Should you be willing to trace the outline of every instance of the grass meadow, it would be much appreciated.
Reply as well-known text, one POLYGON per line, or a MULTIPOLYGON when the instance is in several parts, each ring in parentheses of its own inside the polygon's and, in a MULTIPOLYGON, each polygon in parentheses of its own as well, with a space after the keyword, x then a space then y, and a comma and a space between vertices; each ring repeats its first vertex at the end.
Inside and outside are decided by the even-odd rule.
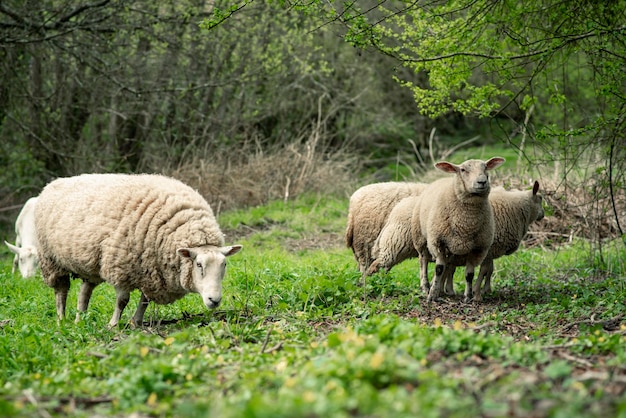
MULTIPOLYGON (((343 245, 348 198, 312 194, 242 210, 223 212, 219 220, 228 242, 244 244, 242 252, 229 259, 222 304, 216 311, 207 311, 198 295, 191 294, 170 305, 149 307, 142 330, 126 326, 139 298, 135 293, 118 328, 107 329, 116 294, 106 283, 96 288, 88 312, 77 325, 71 320, 57 324, 53 292, 38 278, 27 280, 11 273, 11 255, 3 248, 0 254, 0 416, 48 417, 53 416, 96 417, 499 417, 626 417, 626 252, 622 243, 605 243, 601 257, 582 239, 550 248, 533 246, 497 260, 492 292, 481 305, 462 303, 462 269, 458 269, 455 283, 456 297, 445 297, 429 306, 419 288, 417 260, 408 260, 388 272, 370 277, 364 289, 351 251, 343 245)), ((68 318, 75 316, 78 282, 74 280, 68 302, 68 318)))

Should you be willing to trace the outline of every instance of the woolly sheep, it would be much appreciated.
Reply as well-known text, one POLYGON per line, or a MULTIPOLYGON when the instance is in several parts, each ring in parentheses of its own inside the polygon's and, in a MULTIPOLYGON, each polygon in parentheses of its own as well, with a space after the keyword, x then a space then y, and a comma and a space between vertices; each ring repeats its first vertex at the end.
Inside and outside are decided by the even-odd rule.
POLYGON ((79 293, 77 321, 81 312, 86 311, 93 289, 104 280, 114 286, 117 294, 115 310, 109 324, 110 328, 117 325, 133 289, 141 290, 140 301, 131 323, 141 325, 149 300, 159 304, 168 304, 191 292, 200 294, 208 309, 216 308, 222 299, 222 283, 227 257, 241 251, 241 245, 224 246, 224 239, 209 204, 195 191, 182 182, 160 175, 86 174, 78 176, 54 180, 45 187, 39 197, 35 212, 35 222, 40 244, 39 252, 42 275, 46 284, 54 289, 58 319, 65 318, 66 299, 70 286, 70 274, 83 280, 79 293))
POLYGON ((19 266, 20 273, 25 279, 35 275, 38 267, 37 238, 35 229, 34 214, 37 197, 32 197, 25 203, 16 220, 15 226, 16 238, 16 244, 13 245, 5 241, 5 243, 14 255, 12 272, 15 273, 19 266))
MULTIPOLYGON (((542 205, 542 197, 538 192, 540 187, 539 182, 535 181, 532 189, 525 191, 508 191, 501 187, 495 188, 490 192, 489 199, 494 213, 495 231, 493 243, 480 267, 479 274, 473 290, 475 301, 480 302, 482 298, 481 293, 481 285, 484 278, 485 282, 482 292, 491 292, 491 278, 494 268, 493 260, 505 255, 509 255, 515 252, 526 235, 531 222, 542 220, 544 216, 544 211, 542 205)), ((451 268, 444 273, 445 279, 446 293, 453 294, 453 277, 455 269, 451 268)))
POLYGON ((430 184, 422 193, 421 203, 414 208, 411 223, 411 233, 414 245, 420 257, 420 271, 422 288, 425 292, 428 288, 427 263, 432 260, 436 262, 435 275, 426 300, 430 302, 438 298, 444 271, 453 261, 462 258, 465 265, 466 288, 465 297, 466 303, 472 299, 472 285, 475 267, 482 262, 493 242, 494 228, 493 212, 488 199, 490 188, 488 172, 503 164, 505 160, 500 157, 493 157, 487 161, 477 160, 468 160, 459 165, 443 161, 435 164, 436 169, 455 174, 454 177, 442 178, 430 184))
POLYGON ((419 195, 427 185, 423 183, 411 182, 382 182, 366 185, 356 190, 350 198, 345 237, 347 247, 351 248, 353 252, 363 279, 367 274, 367 270, 373 261, 372 248, 389 214, 397 202, 410 195, 419 195))

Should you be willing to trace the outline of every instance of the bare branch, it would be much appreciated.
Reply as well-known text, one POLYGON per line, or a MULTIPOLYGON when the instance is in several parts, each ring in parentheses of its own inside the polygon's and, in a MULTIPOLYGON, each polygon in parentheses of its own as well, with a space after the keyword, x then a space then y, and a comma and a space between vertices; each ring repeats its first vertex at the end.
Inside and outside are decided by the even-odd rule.
POLYGON ((62 23, 68 22, 70 20, 74 17, 82 13, 87 10, 91 9, 100 8, 106 6, 111 0, 103 0, 98 3, 88 4, 78 7, 66 15, 60 18, 55 26, 58 27, 62 23))

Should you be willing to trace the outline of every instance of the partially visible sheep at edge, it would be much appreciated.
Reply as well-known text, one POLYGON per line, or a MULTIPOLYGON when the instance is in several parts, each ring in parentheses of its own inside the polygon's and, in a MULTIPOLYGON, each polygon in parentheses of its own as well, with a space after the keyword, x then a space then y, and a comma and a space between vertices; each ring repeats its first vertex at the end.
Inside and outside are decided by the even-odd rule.
POLYGON ((421 288, 428 293, 427 302, 435 301, 439 296, 444 270, 462 257, 465 267, 466 286, 464 299, 468 303, 472 298, 472 285, 475 267, 481 264, 493 242, 495 229, 492 209, 488 199, 490 188, 488 172, 503 164, 505 160, 500 157, 493 157, 487 161, 477 160, 468 160, 459 165, 443 161, 435 164, 435 168, 455 176, 437 180, 429 185, 422 193, 422 198, 413 211, 411 222, 411 235, 420 259, 421 288), (435 260, 435 273, 432 286, 429 287, 427 262, 435 260))
MULTIPOLYGON (((495 230, 493 243, 481 265, 478 278, 473 290, 475 301, 481 301, 481 291, 480 286, 484 278, 485 283, 482 289, 482 293, 491 292, 491 276, 493 272, 493 260, 505 255, 509 255, 516 251, 526 234, 531 223, 543 219, 544 215, 541 196, 538 192, 539 184, 536 180, 531 191, 507 191, 501 187, 492 189, 489 196, 489 201, 493 210, 495 230)), ((381 232, 374 248, 375 259, 368 272, 372 274, 382 268, 388 271, 394 266, 408 258, 418 257, 418 253, 414 248, 410 231, 412 212, 419 203, 421 197, 407 197, 396 205, 389 216, 387 222, 381 232)), ((445 294, 454 295, 453 284, 454 266, 445 270, 441 285, 445 284, 445 294)))
POLYGON ((54 289, 58 319, 65 318, 66 299, 70 286, 70 274, 82 279, 76 318, 87 309, 93 289, 104 281, 114 286, 116 291, 116 306, 108 326, 116 326, 134 288, 141 291, 140 301, 131 322, 136 325, 142 325, 145 311, 150 301, 160 304, 168 304, 191 292, 199 293, 208 309, 219 307, 222 296, 222 281, 225 271, 226 257, 241 251, 241 245, 224 246, 224 238, 209 205, 202 196, 184 183, 161 175, 87 174, 54 180, 43 189, 36 206, 35 221, 39 243, 40 266, 44 282, 54 289))
POLYGON ((38 266, 38 255, 37 251, 38 245, 35 227, 35 206, 37 201, 37 197, 32 197, 26 201, 16 220, 15 226, 16 238, 15 246, 6 241, 5 243, 11 251, 15 254, 13 262, 12 273, 14 273, 18 268, 23 278, 29 278, 35 276, 38 266))
MULTIPOLYGON (((477 303, 482 300, 481 292, 486 293, 491 292, 491 279, 494 269, 494 260, 503 256, 516 252, 527 233, 531 223, 545 218, 542 202, 542 197, 538 192, 540 187, 539 182, 535 181, 531 190, 522 191, 516 190, 508 191, 501 187, 495 188, 491 191, 489 198, 494 214, 495 229, 494 240, 485 258, 481 264, 478 276, 473 288, 474 299, 477 303), (484 278, 484 287, 480 289, 484 278)), ((453 284, 453 279, 455 268, 448 268, 444 273, 445 293, 454 295, 453 284)))
POLYGON ((372 253, 372 248, 389 214, 397 202, 408 196, 418 195, 426 188, 427 184, 415 182, 382 182, 366 185, 356 190, 350 198, 345 237, 347 247, 351 248, 353 252, 362 276, 362 285, 367 274, 368 269, 373 260, 372 253))

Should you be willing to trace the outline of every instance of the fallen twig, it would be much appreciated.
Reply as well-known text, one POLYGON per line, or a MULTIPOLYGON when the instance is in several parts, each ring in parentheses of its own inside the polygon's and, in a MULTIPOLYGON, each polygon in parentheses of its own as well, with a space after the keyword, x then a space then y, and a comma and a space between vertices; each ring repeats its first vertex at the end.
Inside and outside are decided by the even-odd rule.
POLYGON ((588 320, 577 321, 566 325, 562 328, 561 332, 567 331, 575 326, 578 326, 584 324, 592 326, 593 325, 602 324, 603 328, 608 331, 614 330, 618 328, 624 315, 625 314, 620 314, 608 320, 595 320, 595 314, 588 320))
POLYGON ((41 408, 38 401, 31 390, 28 389, 23 391, 24 396, 31 404, 37 408, 37 413, 38 411, 39 415, 45 418, 51 418, 51 416, 45 409, 41 408))
POLYGON ((478 331, 494 326, 494 323, 492 322, 487 322, 467 329, 474 331, 478 331))
POLYGON ((574 362, 578 363, 586 367, 593 367, 593 363, 587 360, 573 356, 566 352, 559 352, 558 354, 565 359, 574 362))
POLYGON ((271 347, 268 349, 264 351, 265 354, 270 353, 282 349, 283 344, 284 343, 280 342, 275 345, 276 346, 271 347))
POLYGON ((266 348, 269 341, 270 336, 274 325, 272 324, 269 329, 261 349, 260 352, 262 354, 264 353, 266 348))

